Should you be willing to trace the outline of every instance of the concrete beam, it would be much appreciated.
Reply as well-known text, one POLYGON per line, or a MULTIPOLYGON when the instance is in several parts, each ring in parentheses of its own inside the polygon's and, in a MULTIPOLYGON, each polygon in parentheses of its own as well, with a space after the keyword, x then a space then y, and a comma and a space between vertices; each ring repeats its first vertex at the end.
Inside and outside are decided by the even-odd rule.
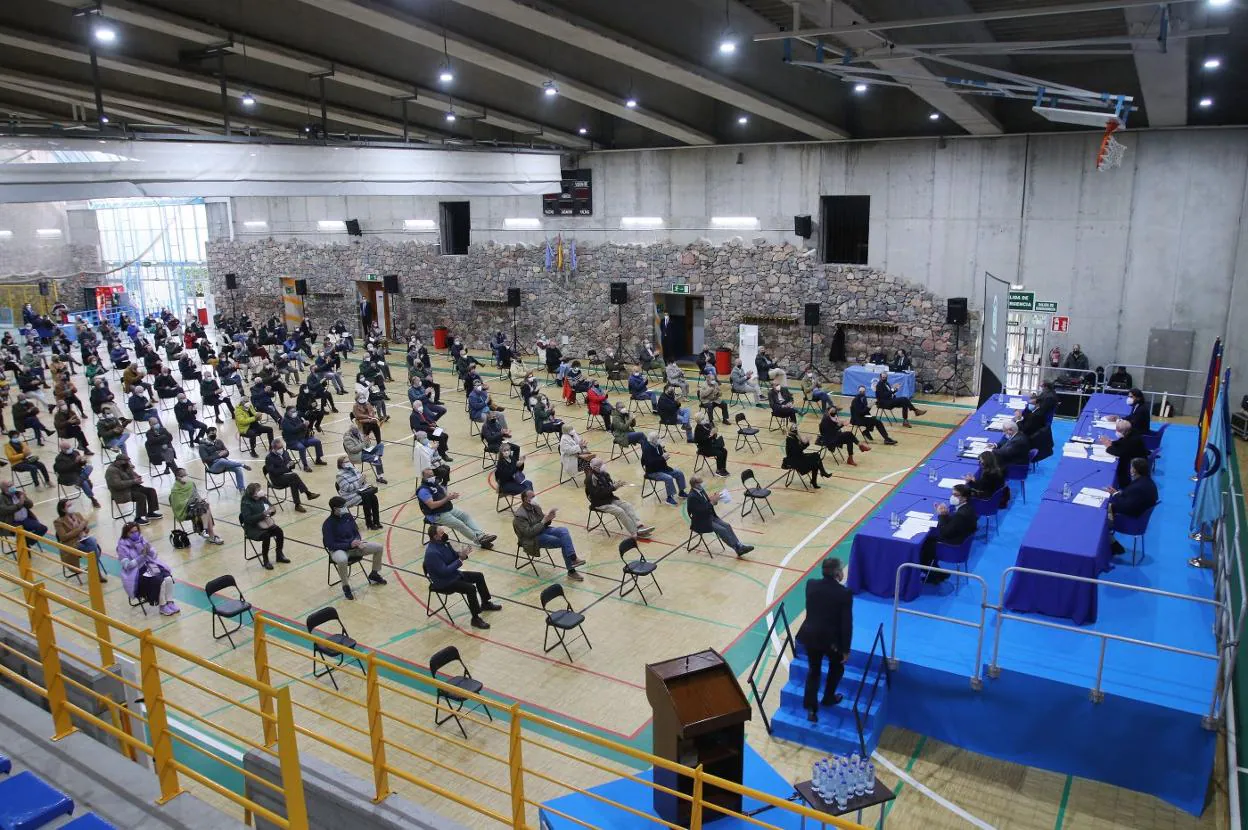
POLYGON ((458 4, 619 63, 627 67, 671 82, 820 140, 841 139, 849 135, 841 128, 687 61, 611 31, 599 25, 539 0, 451 0, 458 4))
MULTIPOLYGON (((443 52, 444 36, 442 30, 420 19, 377 4, 369 0, 298 0, 304 4, 438 52, 443 52)), ((670 118, 648 111, 641 107, 630 110, 618 96, 572 79, 556 78, 560 95, 597 110, 634 123, 689 145, 707 145, 716 143, 715 138, 670 118)), ((457 34, 445 33, 445 50, 452 57, 533 86, 536 95, 544 82, 551 79, 550 73, 541 67, 457 34)))
MULTIPOLYGON (((460 118, 479 121, 498 128, 530 136, 541 136, 556 144, 577 149, 587 149, 592 146, 589 140, 529 120, 458 99, 451 105, 446 93, 375 74, 252 37, 245 37, 246 58, 308 75, 328 74, 330 82, 395 98, 406 98, 409 104, 444 113, 451 109, 460 118)), ((233 41, 235 33, 128 0, 101 0, 101 14, 120 23, 157 32, 205 46, 233 41)), ((81 0, 47 0, 69 8, 80 8, 81 0)))
MULTIPOLYGON (((163 127, 182 129, 194 135, 217 135, 221 131, 188 124, 184 121, 175 121, 156 115, 135 110, 120 104, 116 106, 110 105, 106 108, 111 117, 128 119, 133 122, 163 127)), ((48 101, 82 107, 94 111, 94 95, 72 95, 34 87, 28 87, 0 78, 0 89, 48 101)), ((96 122, 75 122, 71 119, 59 119, 65 122, 88 126, 93 130, 97 128, 96 122)))
MULTIPOLYGON (((1133 56, 1149 127, 1186 126, 1189 113, 1188 98, 1188 38, 1168 37, 1165 41, 1165 52, 1161 51, 1159 39, 1143 43, 1132 43, 1133 56)), ((1124 9, 1129 30, 1133 34, 1143 34, 1156 24, 1157 8, 1124 9)), ((1179 9, 1175 7, 1170 12, 1169 29, 1177 31, 1183 24, 1179 9)))

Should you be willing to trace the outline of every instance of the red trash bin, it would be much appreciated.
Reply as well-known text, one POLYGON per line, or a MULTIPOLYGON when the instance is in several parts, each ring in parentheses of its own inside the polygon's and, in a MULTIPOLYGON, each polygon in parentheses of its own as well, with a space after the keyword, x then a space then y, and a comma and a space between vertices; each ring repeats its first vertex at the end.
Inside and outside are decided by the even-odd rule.
POLYGON ((715 361, 717 374, 721 376, 725 376, 731 373, 732 365, 732 350, 725 347, 720 347, 716 350, 715 361))
POLYGON ((447 327, 439 326, 434 328, 433 333, 435 349, 441 350, 447 348, 448 331, 447 327))
POLYGON ((197 308, 197 317, 200 324, 207 327, 209 321, 208 316, 208 310, 206 307, 197 308))

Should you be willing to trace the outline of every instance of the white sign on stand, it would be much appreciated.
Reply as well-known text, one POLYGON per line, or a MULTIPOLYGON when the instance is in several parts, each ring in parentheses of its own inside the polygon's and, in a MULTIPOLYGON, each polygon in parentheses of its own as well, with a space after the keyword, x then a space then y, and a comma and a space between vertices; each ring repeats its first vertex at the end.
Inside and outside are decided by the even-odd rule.
MULTIPOLYGON (((739 332, 738 354, 746 371, 753 369, 758 350, 759 334, 757 325, 740 324, 739 332)), ((762 379, 756 379, 761 383, 762 379)))

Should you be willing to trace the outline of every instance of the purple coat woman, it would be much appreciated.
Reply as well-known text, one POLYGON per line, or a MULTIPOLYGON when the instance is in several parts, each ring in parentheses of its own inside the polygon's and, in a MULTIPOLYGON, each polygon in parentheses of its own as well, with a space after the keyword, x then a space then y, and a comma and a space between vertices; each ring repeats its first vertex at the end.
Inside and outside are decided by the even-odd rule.
POLYGON ((159 607, 160 614, 171 617, 181 611, 172 600, 173 580, 170 568, 159 560, 153 547, 143 536, 139 525, 129 522, 123 528, 117 551, 117 555, 122 567, 122 583, 128 596, 159 607))

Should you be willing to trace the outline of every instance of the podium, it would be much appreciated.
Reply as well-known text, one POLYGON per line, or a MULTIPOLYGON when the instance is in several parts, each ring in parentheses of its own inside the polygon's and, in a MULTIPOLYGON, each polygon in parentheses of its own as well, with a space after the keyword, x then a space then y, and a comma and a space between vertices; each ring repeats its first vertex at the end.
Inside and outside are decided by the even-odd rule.
MULTIPOLYGON (((646 692, 653 711, 653 755, 694 768, 702 764, 704 773, 742 784, 744 759, 744 724, 753 717, 750 705, 728 664, 717 651, 708 650, 646 666, 646 692)), ((657 789, 654 793, 654 808, 659 817, 688 828, 692 803, 657 789)), ((692 777, 656 767, 654 771, 654 783, 684 794, 693 794, 692 777)), ((702 800, 738 812, 741 808, 741 795, 704 783, 702 800)), ((721 818, 722 814, 714 810, 703 810, 703 822, 721 818)))

